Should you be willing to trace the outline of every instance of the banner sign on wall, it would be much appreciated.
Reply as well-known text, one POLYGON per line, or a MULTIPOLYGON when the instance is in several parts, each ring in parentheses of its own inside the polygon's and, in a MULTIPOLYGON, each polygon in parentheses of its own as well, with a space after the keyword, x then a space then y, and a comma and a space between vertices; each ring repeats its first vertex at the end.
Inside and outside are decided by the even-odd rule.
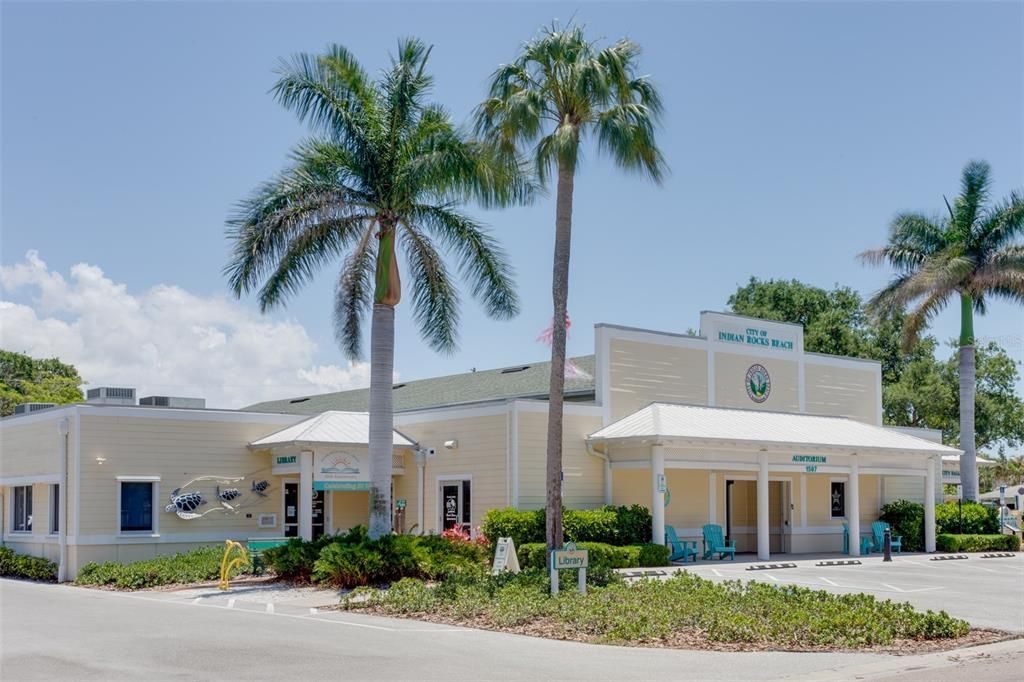
POLYGON ((336 451, 324 454, 317 454, 314 459, 314 489, 320 491, 356 491, 369 489, 369 473, 368 466, 356 455, 349 452, 336 451))

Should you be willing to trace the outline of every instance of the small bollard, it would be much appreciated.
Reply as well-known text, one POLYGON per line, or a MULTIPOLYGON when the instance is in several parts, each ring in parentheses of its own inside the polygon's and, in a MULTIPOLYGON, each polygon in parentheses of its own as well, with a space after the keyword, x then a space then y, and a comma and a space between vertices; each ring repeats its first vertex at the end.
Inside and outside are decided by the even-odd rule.
POLYGON ((887 526, 884 530, 883 546, 884 552, 883 562, 892 562, 891 551, 891 529, 887 526))

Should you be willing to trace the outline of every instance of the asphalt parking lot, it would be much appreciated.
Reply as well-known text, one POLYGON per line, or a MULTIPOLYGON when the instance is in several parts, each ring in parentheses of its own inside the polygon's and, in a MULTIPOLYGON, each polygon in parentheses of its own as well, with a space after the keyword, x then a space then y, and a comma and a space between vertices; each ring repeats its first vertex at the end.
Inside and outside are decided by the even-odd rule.
POLYGON ((969 554, 966 560, 932 561, 931 555, 917 554, 893 555, 893 562, 885 563, 879 555, 860 557, 860 565, 818 566, 818 562, 846 560, 850 557, 791 558, 781 555, 767 562, 741 557, 734 561, 701 561, 663 570, 665 575, 682 569, 714 581, 751 580, 780 584, 793 584, 840 593, 868 593, 884 599, 909 602, 919 609, 944 610, 977 626, 1024 634, 1024 554, 1016 553, 1013 557, 981 559, 979 554, 969 554), (749 565, 796 563, 796 568, 747 570, 749 565))

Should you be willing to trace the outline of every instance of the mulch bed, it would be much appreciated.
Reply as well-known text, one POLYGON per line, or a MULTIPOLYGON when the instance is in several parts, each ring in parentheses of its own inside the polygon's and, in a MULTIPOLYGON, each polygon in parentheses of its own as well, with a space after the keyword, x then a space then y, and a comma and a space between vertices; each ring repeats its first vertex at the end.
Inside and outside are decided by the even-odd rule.
MULTIPOLYGON (((462 620, 435 613, 397 614, 378 607, 360 607, 352 612, 437 623, 551 639, 592 643, 653 648, 668 648, 735 652, 762 651, 870 653, 885 653, 895 655, 910 655, 945 651, 1014 639, 1014 635, 1002 631, 987 629, 973 629, 963 637, 952 639, 924 640, 898 640, 890 645, 847 648, 837 646, 787 645, 765 642, 721 642, 708 640, 701 631, 690 629, 678 631, 669 638, 637 641, 615 641, 572 630, 551 618, 542 618, 520 626, 500 627, 484 616, 462 620)), ((339 604, 334 610, 342 610, 339 604)))

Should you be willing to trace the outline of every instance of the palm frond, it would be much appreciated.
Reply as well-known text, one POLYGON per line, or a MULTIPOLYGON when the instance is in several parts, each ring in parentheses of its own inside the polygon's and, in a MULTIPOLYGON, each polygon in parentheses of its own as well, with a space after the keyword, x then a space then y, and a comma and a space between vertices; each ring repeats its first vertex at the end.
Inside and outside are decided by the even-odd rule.
POLYGON ((459 307, 459 297, 442 258, 427 238, 413 225, 404 223, 400 236, 411 280, 413 317, 419 327, 421 334, 431 347, 440 352, 450 353, 457 349, 457 330, 460 316, 459 307))
POLYGON ((420 229, 430 232, 440 239, 459 261, 461 275, 468 281, 473 297, 482 302, 488 315, 497 319, 509 319, 519 312, 519 304, 513 282, 513 271, 504 252, 493 237, 481 226, 469 218, 455 211, 452 206, 419 205, 410 214, 411 222, 420 229))
POLYGON ((995 206, 979 221, 973 238, 980 248, 987 250, 996 250, 1024 236, 1024 195, 1012 191, 1009 197, 995 206))
POLYGON ((367 312, 371 308, 374 285, 374 249, 372 249, 374 230, 371 225, 365 231, 362 237, 345 259, 335 291, 334 312, 333 316, 335 339, 350 359, 359 359, 362 355, 362 325, 367 312))
POLYGON ((368 77, 352 54, 340 45, 332 45, 326 55, 297 54, 290 60, 283 60, 278 70, 279 78, 271 90, 279 103, 296 113, 301 121, 309 123, 314 129, 340 136, 365 147, 368 143, 367 136, 377 110, 375 91, 368 77))
POLYGON ((990 167, 988 163, 983 161, 969 161, 962 171, 960 195, 954 200, 952 212, 954 217, 954 229, 965 238, 972 233, 981 208, 988 199, 990 167))
POLYGON ((949 296, 937 292, 927 296, 905 316, 901 334, 901 347, 904 352, 909 352, 919 339, 921 332, 928 324, 948 303, 949 296))
POLYGON ((278 260, 276 268, 266 278, 257 296, 261 311, 266 311, 281 304, 290 296, 295 294, 317 274, 322 267, 342 255, 346 246, 367 231, 368 217, 363 215, 336 217, 324 217, 315 221, 292 238, 278 260))

